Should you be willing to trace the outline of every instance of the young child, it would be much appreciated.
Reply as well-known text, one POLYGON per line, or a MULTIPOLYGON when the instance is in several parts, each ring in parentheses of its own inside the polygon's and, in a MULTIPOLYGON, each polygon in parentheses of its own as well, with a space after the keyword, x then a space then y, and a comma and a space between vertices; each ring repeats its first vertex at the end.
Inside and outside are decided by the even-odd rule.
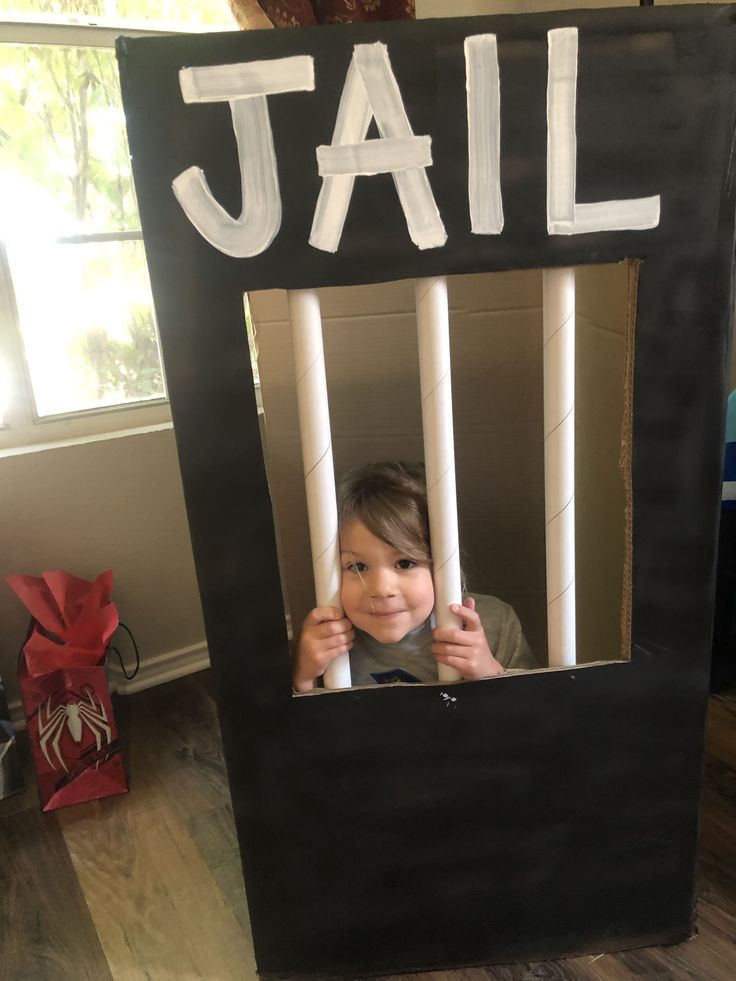
POLYGON ((493 596, 466 597, 461 606, 450 607, 463 626, 444 628, 434 627, 434 593, 424 466, 388 462, 365 465, 348 473, 338 486, 338 513, 342 572, 341 597, 344 614, 330 606, 313 609, 305 619, 294 660, 293 681, 296 692, 311 690, 333 659, 349 650, 352 684, 356 686, 398 682, 437 682, 439 662, 456 669, 465 680, 477 680, 503 674, 505 668, 532 668, 537 666, 525 640, 517 616, 511 607, 493 596))

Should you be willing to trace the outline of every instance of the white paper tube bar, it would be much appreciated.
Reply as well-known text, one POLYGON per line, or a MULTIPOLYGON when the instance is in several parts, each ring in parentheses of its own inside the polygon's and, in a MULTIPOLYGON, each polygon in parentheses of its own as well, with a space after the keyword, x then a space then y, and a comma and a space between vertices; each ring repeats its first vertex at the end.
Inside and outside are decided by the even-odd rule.
MULTIPOLYGON (((447 282, 444 277, 415 280, 415 302, 417 323, 424 447, 433 566, 436 620, 438 627, 460 626, 460 620, 450 613, 449 605, 462 603, 461 577, 459 557, 451 379, 447 282)), ((461 676, 455 669, 439 664, 439 681, 447 682, 460 680, 461 676)))
POLYGON ((544 270, 543 275, 543 343, 545 492, 548 650, 549 666, 567 666, 576 664, 575 546, 575 273, 573 268, 544 270))
MULTIPOLYGON (((321 313, 317 290, 292 290, 287 294, 293 345, 298 409, 316 601, 317 606, 330 606, 341 609, 340 594, 341 570, 339 556, 338 523, 329 413, 323 347, 321 313)), ((324 673, 325 687, 333 689, 351 687, 349 656, 345 653, 334 660, 324 673)))

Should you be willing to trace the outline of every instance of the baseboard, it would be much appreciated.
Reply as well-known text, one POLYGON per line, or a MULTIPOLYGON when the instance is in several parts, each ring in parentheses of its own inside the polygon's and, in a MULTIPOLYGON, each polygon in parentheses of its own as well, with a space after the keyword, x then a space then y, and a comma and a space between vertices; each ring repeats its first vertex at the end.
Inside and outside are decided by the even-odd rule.
MULTIPOLYGON (((126 679, 116 658, 108 660, 108 684, 111 692, 121 695, 127 695, 177 679, 209 667, 209 657, 205 642, 147 658, 141 664, 139 671, 133 679, 126 679)), ((9 703, 10 719, 16 731, 25 729, 25 719, 21 701, 17 700, 9 703)))
MULTIPOLYGON (((208 650, 205 642, 146 658, 141 664, 140 669, 133 679, 126 678, 117 659, 112 657, 108 658, 108 682, 111 692, 123 695, 127 695, 162 684, 207 668, 210 664, 208 650)), ((130 670, 130 665, 126 665, 126 669, 130 670)))

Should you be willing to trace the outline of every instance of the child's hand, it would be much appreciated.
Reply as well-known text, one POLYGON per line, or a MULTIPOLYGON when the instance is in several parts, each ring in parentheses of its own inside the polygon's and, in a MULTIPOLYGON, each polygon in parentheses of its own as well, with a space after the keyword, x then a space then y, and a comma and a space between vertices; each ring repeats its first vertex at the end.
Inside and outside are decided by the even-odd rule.
POLYGON ((475 600, 471 597, 465 597, 462 606, 452 605, 450 611, 461 619, 463 627, 437 628, 433 631, 433 643, 431 648, 438 662, 456 669, 465 680, 478 680, 503 674, 504 669, 491 653, 479 616, 475 610, 475 600))
POLYGON ((321 676, 332 661, 340 655, 345 653, 351 648, 354 637, 353 624, 337 609, 330 607, 314 608, 305 618, 297 649, 294 657, 293 674, 293 686, 296 691, 306 691, 314 688, 316 679, 321 676))

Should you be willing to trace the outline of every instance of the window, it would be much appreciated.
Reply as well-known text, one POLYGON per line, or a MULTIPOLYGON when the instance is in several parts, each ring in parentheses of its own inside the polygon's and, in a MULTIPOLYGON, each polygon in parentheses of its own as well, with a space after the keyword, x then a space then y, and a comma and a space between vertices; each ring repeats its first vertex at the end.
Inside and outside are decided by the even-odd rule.
POLYGON ((117 34, 153 34, 178 30, 234 29, 226 0, 157 0, 0 0, 0 188, 0 449, 168 421, 170 416, 130 165, 114 47, 117 34))

